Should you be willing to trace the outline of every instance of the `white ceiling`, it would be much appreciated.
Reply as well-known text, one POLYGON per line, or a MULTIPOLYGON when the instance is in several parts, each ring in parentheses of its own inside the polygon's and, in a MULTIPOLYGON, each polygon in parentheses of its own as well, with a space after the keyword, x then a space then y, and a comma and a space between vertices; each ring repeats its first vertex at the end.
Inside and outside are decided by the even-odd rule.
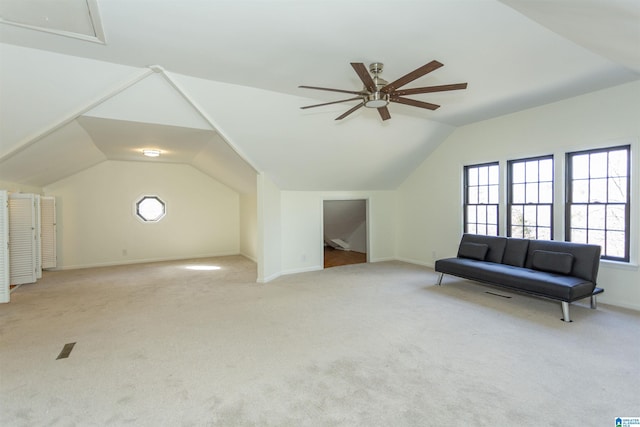
POLYGON ((172 155, 159 161, 187 162, 240 192, 255 189, 255 170, 269 174, 280 188, 294 190, 379 190, 396 188, 456 127, 639 79, 640 75, 640 3, 634 0, 548 1, 504 0, 384 0, 224 1, 216 0, 115 0, 97 1, 106 39, 104 45, 1 23, 0 121, 0 180, 41 186, 105 159, 129 159, 144 141, 152 141, 172 155), (468 90, 411 96, 416 99, 443 105, 436 112, 398 104, 390 104, 391 119, 382 123, 376 111, 362 108, 339 123, 333 120, 352 106, 353 102, 300 111, 300 106, 348 98, 342 94, 301 89, 298 84, 358 90, 362 87, 349 62, 385 62, 384 79, 391 81, 436 58, 445 66, 405 86, 410 88, 468 81, 468 90), (73 153, 71 164, 38 171, 55 146, 60 153, 73 153), (77 138, 62 138, 66 131, 77 138))

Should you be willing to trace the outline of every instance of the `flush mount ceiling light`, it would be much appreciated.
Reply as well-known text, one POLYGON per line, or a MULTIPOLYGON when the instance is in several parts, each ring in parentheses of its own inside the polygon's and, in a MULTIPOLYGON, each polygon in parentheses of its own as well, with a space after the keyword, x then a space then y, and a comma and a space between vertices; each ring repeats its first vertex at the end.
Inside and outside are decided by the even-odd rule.
POLYGON ((143 149, 142 151, 143 155, 147 156, 148 157, 159 157, 161 153, 161 151, 157 149, 143 149))

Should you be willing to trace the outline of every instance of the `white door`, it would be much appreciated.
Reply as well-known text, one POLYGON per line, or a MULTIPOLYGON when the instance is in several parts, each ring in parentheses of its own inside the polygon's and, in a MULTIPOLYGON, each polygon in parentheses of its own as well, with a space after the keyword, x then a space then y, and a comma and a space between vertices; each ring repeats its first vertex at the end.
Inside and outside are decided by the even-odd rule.
POLYGON ((13 193, 9 195, 9 260, 10 284, 17 285, 36 282, 36 232, 35 209, 35 198, 33 194, 13 193))
POLYGON ((9 262, 8 243, 8 235, 9 231, 8 226, 8 195, 6 190, 0 190, 0 303, 5 303, 9 302, 10 298, 9 262))
POLYGON ((42 196, 41 199, 41 240, 42 269, 48 269, 57 267, 56 248, 56 212, 55 197, 42 196))

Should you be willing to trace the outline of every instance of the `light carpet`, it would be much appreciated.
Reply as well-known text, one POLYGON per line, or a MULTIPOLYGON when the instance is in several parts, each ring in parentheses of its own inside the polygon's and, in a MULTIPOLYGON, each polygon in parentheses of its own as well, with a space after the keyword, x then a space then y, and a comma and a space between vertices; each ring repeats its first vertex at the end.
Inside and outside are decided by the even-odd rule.
POLYGON ((467 426, 614 426, 615 416, 640 416, 640 313, 602 304, 593 311, 586 302, 572 305, 572 323, 562 323, 560 303, 507 292, 447 276, 439 288, 436 274, 430 269, 400 262, 361 264, 281 277, 269 284, 256 284, 256 265, 240 256, 214 258, 46 273, 38 283, 20 287, 11 294, 12 303, 0 305, 0 424, 4 426, 467 426), (65 344, 76 342, 68 358, 56 360, 65 344))

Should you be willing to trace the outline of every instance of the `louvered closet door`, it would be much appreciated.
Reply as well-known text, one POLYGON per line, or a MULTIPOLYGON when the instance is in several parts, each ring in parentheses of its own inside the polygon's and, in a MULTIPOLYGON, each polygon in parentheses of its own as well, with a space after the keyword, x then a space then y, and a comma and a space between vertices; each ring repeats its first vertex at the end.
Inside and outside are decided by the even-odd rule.
POLYGON ((34 283, 36 280, 36 261, 35 208, 35 199, 33 194, 18 194, 9 194, 9 245, 10 283, 14 285, 29 283, 34 283))
POLYGON ((48 269, 57 267, 56 252, 56 214, 55 197, 47 197, 43 196, 41 199, 41 241, 42 263, 42 269, 48 269))
POLYGON ((6 190, 0 190, 0 303, 7 303, 10 299, 10 292, 8 244, 8 195, 6 190))

